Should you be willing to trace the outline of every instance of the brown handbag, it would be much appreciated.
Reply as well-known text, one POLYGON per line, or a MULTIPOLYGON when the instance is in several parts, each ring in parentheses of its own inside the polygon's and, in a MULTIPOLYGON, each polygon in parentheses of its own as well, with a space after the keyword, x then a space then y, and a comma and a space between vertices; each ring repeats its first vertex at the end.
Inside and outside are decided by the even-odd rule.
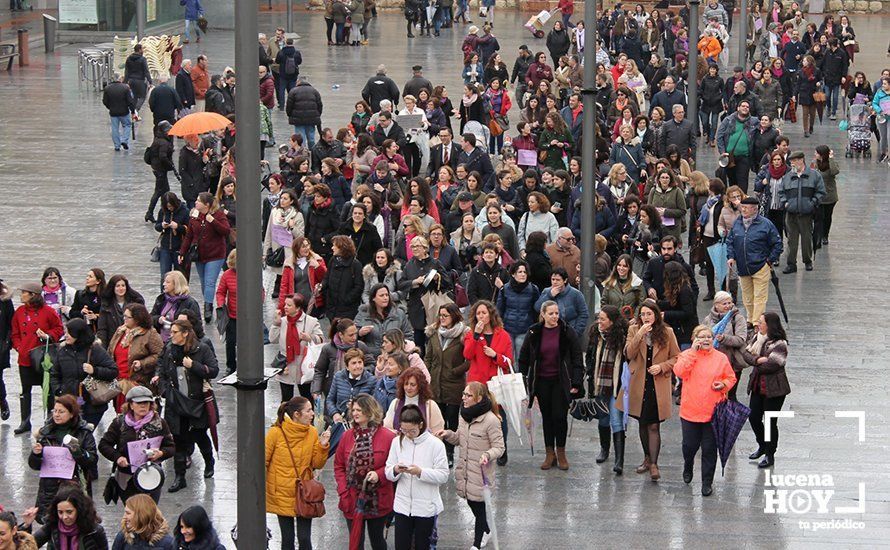
MULTIPOLYGON (((325 513, 324 498, 325 500, 325 488, 321 483, 314 479, 300 479, 299 474, 298 475, 295 488, 295 504, 294 509, 296 517, 309 519, 323 517, 325 513)), ((284 430, 279 427, 281 430, 296 473, 298 469, 288 439, 284 430)))
POLYGON ((489 130, 491 135, 495 137, 502 135, 504 132, 504 130, 493 115, 489 120, 488 125, 489 130))

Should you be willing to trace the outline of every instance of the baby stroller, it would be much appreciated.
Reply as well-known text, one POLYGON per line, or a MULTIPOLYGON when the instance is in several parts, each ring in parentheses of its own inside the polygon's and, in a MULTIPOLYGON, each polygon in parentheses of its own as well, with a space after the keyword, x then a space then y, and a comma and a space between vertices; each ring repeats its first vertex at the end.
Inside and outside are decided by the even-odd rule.
POLYGON ((867 104, 854 104, 849 107, 848 114, 847 125, 848 143, 845 154, 846 158, 860 157, 867 158, 871 158, 871 137, 870 114, 867 104))

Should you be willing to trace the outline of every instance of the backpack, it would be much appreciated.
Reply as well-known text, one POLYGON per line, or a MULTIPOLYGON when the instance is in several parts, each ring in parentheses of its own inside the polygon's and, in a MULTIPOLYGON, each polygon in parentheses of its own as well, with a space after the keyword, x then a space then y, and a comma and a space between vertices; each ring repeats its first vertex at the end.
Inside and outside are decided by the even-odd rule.
POLYGON ((293 55, 286 56, 286 57, 283 69, 283 73, 286 77, 291 78, 295 77, 298 73, 298 69, 295 58, 293 55))
POLYGON ((152 164, 153 158, 153 153, 152 146, 150 145, 145 148, 143 156, 143 160, 145 164, 150 165, 152 164))

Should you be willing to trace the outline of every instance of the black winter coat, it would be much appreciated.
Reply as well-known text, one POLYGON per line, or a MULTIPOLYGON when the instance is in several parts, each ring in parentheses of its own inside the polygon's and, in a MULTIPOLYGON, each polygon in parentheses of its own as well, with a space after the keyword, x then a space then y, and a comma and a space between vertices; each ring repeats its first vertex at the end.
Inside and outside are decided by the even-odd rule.
POLYGON ((479 300, 486 300, 496 303, 500 289, 497 288, 495 282, 498 278, 505 284, 509 283, 510 277, 507 271, 497 262, 491 267, 484 261, 470 271, 466 289, 469 303, 472 304, 479 300))
MULTIPOLYGON (((108 542, 106 534, 101 524, 97 524, 91 532, 85 535, 80 535, 77 547, 78 550, 109 550, 108 542)), ((33 534, 39 548, 46 545, 48 550, 59 550, 62 548, 58 528, 58 522, 52 521, 42 527, 33 534)))
POLYGON ((194 107, 196 98, 195 95, 194 85, 190 75, 191 74, 182 69, 176 74, 175 85, 175 89, 180 99, 183 108, 189 109, 194 107))
POLYGON ((407 144, 407 138, 405 132, 397 122, 393 120, 391 126, 388 136, 384 131, 383 127, 379 123, 376 125, 372 134, 372 139, 377 147, 382 147, 383 142, 387 139, 393 139, 399 146, 402 150, 407 144))
MULTIPOLYGON (((96 337, 106 349, 112 337, 116 331, 123 323, 123 313, 122 308, 118 305, 116 299, 111 302, 107 300, 102 300, 99 313, 98 326, 96 337)), ((125 296, 125 304, 134 303, 144 304, 144 298, 133 290, 131 295, 125 296)))
POLYGON ((172 434, 179 435, 191 429, 207 429, 211 424, 204 402, 204 382, 215 378, 219 374, 218 362, 213 349, 203 342, 196 342, 186 354, 193 361, 190 369, 183 366, 183 348, 169 343, 165 347, 158 364, 157 372, 160 394, 166 397, 164 416, 172 434))
POLYGON ((109 116, 124 116, 128 115, 135 110, 136 101, 134 96, 128 85, 122 82, 112 82, 107 85, 103 92, 103 104, 109 111, 109 116))
POLYGON ((354 257, 348 258, 337 256, 333 256, 322 284, 322 289, 326 307, 326 316, 331 320, 338 318, 356 318, 364 289, 364 279, 362 273, 362 264, 354 257))
POLYGON ((529 263, 529 281, 540 289, 551 287, 552 262, 545 250, 539 251, 526 251, 525 261, 529 263))
POLYGON ((174 124, 175 120, 176 112, 183 107, 181 99, 175 89, 166 84, 162 84, 154 88, 148 99, 149 107, 153 114, 155 125, 161 120, 166 120, 174 124))
POLYGON ((128 81, 132 79, 139 80, 146 80, 149 84, 153 83, 146 58, 142 55, 134 52, 128 56, 125 62, 125 80, 128 81))
MULTIPOLYGON (((584 369, 583 356, 579 339, 575 331, 562 320, 558 323, 559 337, 559 380, 567 401, 571 401, 573 397, 571 393, 572 388, 579 390, 576 397, 580 397, 583 386, 584 369)), ((530 328, 519 352, 518 365, 519 371, 525 374, 529 397, 529 408, 533 404, 536 394, 539 371, 542 359, 540 351, 541 343, 544 327, 542 323, 537 323, 530 328)))
POLYGON ((820 69, 815 69, 813 79, 811 80, 807 79, 803 73, 803 70, 799 71, 797 89, 798 104, 802 105, 810 106, 816 104, 812 94, 821 89, 818 85, 822 80, 822 75, 820 69))
POLYGON ((298 83, 288 94, 286 102, 286 111, 288 118, 289 124, 296 126, 319 126, 321 122, 321 117, 323 109, 323 105, 321 97, 318 91, 307 82, 303 81, 298 83))
MULTIPOLYGON (((117 416, 109 425, 105 433, 98 444, 98 448, 103 457, 115 464, 120 457, 129 457, 128 450, 128 443, 135 441, 149 439, 156 437, 163 437, 160 449, 163 453, 162 458, 154 462, 160 462, 173 456, 175 449, 174 440, 167 422, 156 413, 154 418, 146 424, 137 433, 133 428, 126 424, 123 414, 117 416)), ((115 465, 114 469, 123 473, 132 473, 131 467, 120 468, 115 465)))
POLYGON ((420 331, 426 327, 426 314, 421 299, 424 294, 439 290, 446 293, 452 289, 452 280, 448 277, 438 276, 439 284, 434 280, 428 287, 418 286, 413 286, 413 281, 420 276, 425 276, 434 269, 441 274, 445 272, 441 264, 430 256, 422 260, 414 256, 403 268, 402 277, 398 284, 401 295, 407 297, 407 304, 409 319, 413 328, 420 331))
POLYGON ((720 113, 723 109, 723 99, 724 81, 721 77, 708 75, 703 78, 699 88, 700 98, 701 112, 706 113, 720 113))
POLYGON ((372 262, 377 251, 384 246, 377 230, 369 221, 365 220, 357 232, 354 230, 352 220, 350 219, 341 225, 339 230, 339 234, 349 236, 355 244, 356 250, 356 258, 362 267, 372 262))
MULTIPOLYGON (((69 318, 78 318, 85 319, 82 311, 85 305, 90 313, 97 314, 100 312, 101 300, 97 293, 86 289, 76 291, 74 300, 72 303, 69 318)), ((98 328, 98 320, 88 323, 94 331, 98 328)))
POLYGON ((189 217, 189 213, 185 204, 180 204, 180 206, 176 211, 162 210, 155 224, 155 230, 161 233, 160 237, 160 246, 164 249, 178 252, 180 250, 182 239, 185 235, 189 217), (170 223, 174 221, 178 224, 176 231, 169 227, 164 228, 163 223, 170 223))
MULTIPOLYGON (((89 494, 91 494, 92 482, 98 478, 98 455, 95 441, 91 428, 84 420, 80 419, 65 425, 56 425, 51 418, 38 432, 35 440, 44 447, 63 447, 63 437, 69 434, 78 439, 76 450, 68 447, 75 462, 74 474, 71 478, 78 484, 79 476, 83 475, 86 482, 89 494)), ((58 478, 40 478, 36 504, 38 508, 38 518, 45 518, 53 499, 63 483, 72 481, 58 478)), ((32 470, 40 471, 43 461, 43 454, 35 454, 32 450, 28 459, 28 465, 32 470)))
POLYGON ((4 297, 0 297, 0 375, 2 375, 2 371, 10 367, 10 354, 12 347, 12 342, 11 338, 12 330, 12 319, 14 315, 14 306, 11 298, 4 297))
POLYGON ((820 67, 824 78, 825 84, 829 86, 836 86, 841 84, 841 78, 846 77, 849 70, 850 60, 846 51, 843 47, 839 47, 835 50, 828 48, 825 52, 820 67))
POLYGON ((156 172, 166 172, 175 170, 175 166, 172 159, 174 148, 172 137, 164 135, 163 132, 156 128, 154 132, 154 140, 150 146, 151 150, 150 156, 152 169, 156 172))
MULTIPOLYGON (((154 328, 160 332, 161 330, 160 320, 165 301, 165 296, 163 292, 157 297, 151 311, 152 321, 154 328)), ((179 300, 173 319, 179 316, 181 312, 187 309, 191 310, 200 317, 201 313, 199 305, 195 298, 190 296, 180 301, 179 300)))
POLYGON ((678 345, 691 344, 692 332, 698 323, 698 318, 696 310, 696 296, 691 287, 687 286, 680 291, 678 295, 676 304, 671 304, 666 300, 659 300, 658 304, 664 315, 664 321, 673 329, 678 345))
POLYGON ((345 161, 347 154, 347 150, 341 141, 333 139, 329 144, 322 139, 316 142, 311 151, 311 166, 313 171, 320 171, 322 162, 325 158, 340 159, 345 161))
POLYGON ((384 74, 378 73, 367 81, 361 93, 364 100, 368 102, 373 112, 377 113, 380 109, 380 101, 385 99, 391 101, 394 108, 398 103, 400 93, 395 82, 384 74))
POLYGON ((567 54, 571 45, 571 38, 568 32, 564 28, 558 31, 554 29, 547 34, 546 45, 550 53, 555 68, 559 59, 559 58, 567 54))
POLYGON ((339 227, 339 222, 336 208, 333 203, 325 207, 319 208, 313 203, 310 207, 306 222, 306 228, 305 235, 310 241, 313 251, 324 257, 327 262, 332 253, 330 241, 332 237, 336 235, 339 227))
POLYGON ((65 345, 58 348, 53 358, 53 367, 50 373, 50 388, 52 396, 71 395, 77 397, 82 397, 86 400, 81 410, 81 415, 100 414, 109 408, 107 404, 93 404, 86 389, 82 388, 81 384, 88 375, 83 369, 83 363, 89 363, 94 367, 93 377, 100 380, 109 381, 116 379, 118 375, 118 368, 111 356, 97 341, 88 349, 77 349, 73 346, 65 345))
POLYGON ((190 146, 185 146, 180 150, 179 159, 179 168, 181 180, 181 198, 187 202, 196 202, 199 193, 209 190, 209 182, 205 181, 204 172, 204 164, 201 152, 193 150, 190 146))
POLYGON ((235 112, 235 108, 234 99, 227 87, 218 87, 212 86, 207 91, 205 95, 205 110, 208 112, 214 112, 226 116, 235 112))

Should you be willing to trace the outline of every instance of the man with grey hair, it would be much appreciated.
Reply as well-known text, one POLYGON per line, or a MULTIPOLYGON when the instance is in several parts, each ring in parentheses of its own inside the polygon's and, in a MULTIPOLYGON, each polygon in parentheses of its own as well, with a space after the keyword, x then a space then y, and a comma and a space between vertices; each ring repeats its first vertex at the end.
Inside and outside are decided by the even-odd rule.
POLYGON ((136 100, 129 86, 124 81, 123 75, 115 74, 115 80, 107 85, 103 92, 103 104, 108 109, 111 122, 111 135, 115 151, 119 151, 122 147, 127 151, 132 122, 131 118, 135 111, 136 100))
POLYGON ((390 101, 393 107, 397 106, 399 101, 400 95, 399 89, 395 82, 386 75, 387 70, 385 65, 381 64, 377 68, 376 74, 368 80, 361 93, 363 99, 369 103, 373 113, 378 113, 381 109, 381 103, 384 99, 390 101))
POLYGON ((668 145, 673 144, 677 146, 682 157, 688 160, 695 158, 696 150, 696 145, 695 129, 690 121, 685 119, 685 106, 676 103, 672 108, 672 119, 667 121, 663 124, 663 129, 660 146, 660 151, 666 151, 668 145))
POLYGON ((182 108, 179 116, 183 116, 191 112, 195 108, 196 100, 194 85, 191 76, 192 63, 190 59, 183 59, 180 70, 177 74, 175 81, 175 89, 182 103, 182 108))
POLYGON ((379 115, 384 112, 388 113, 393 114, 394 107, 392 102, 387 99, 382 99, 379 104, 379 110, 373 114, 369 120, 368 127, 370 128, 374 128, 378 125, 379 119, 379 115))
MULTIPOLYGON (((569 227, 560 227, 557 232, 557 237, 555 241, 545 247, 545 249, 550 258, 552 267, 554 269, 561 267, 565 269, 569 275, 569 281, 572 282, 576 281, 580 273, 581 252, 580 248, 576 245, 576 239, 569 227)), ((588 244, 593 247, 593 242, 588 244)))
POLYGON ((158 84, 151 92, 148 101, 150 110, 153 114, 153 120, 155 127, 161 120, 167 120, 171 124, 175 124, 177 111, 180 111, 183 107, 181 100, 177 92, 169 84, 169 74, 163 73, 158 76, 158 84))

